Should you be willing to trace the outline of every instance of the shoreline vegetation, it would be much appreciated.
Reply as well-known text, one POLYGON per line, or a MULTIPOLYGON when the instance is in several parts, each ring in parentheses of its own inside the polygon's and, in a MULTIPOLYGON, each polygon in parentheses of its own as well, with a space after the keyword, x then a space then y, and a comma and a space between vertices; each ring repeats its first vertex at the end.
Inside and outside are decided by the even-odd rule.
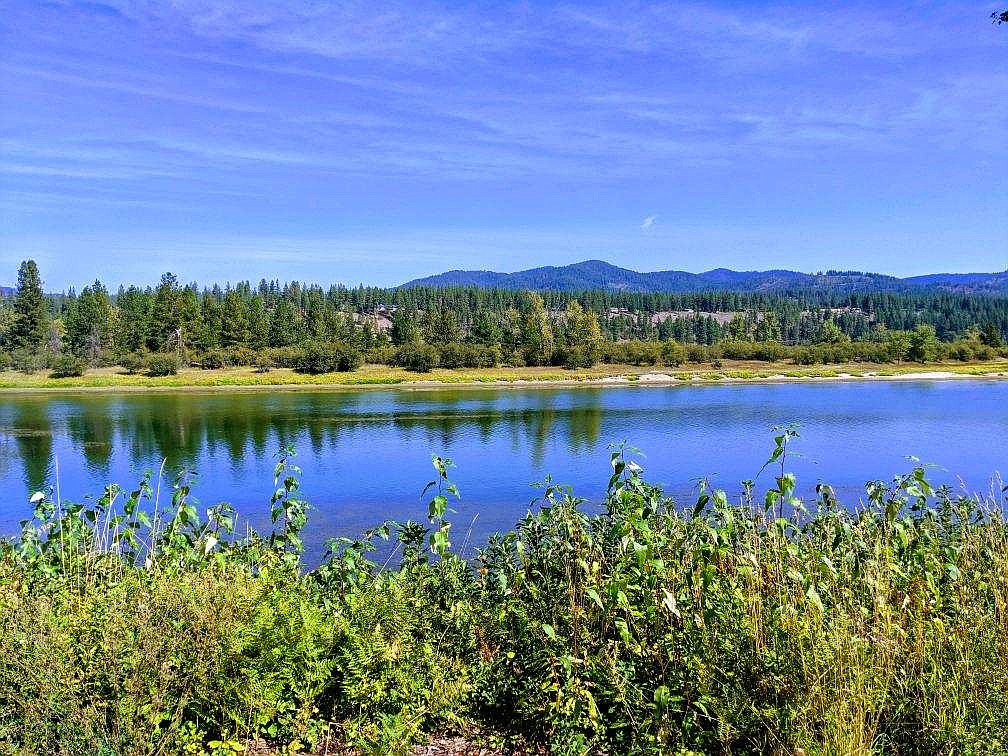
POLYGON ((936 377, 997 374, 1008 360, 1008 296, 934 290, 872 291, 832 284, 785 291, 707 291, 699 292, 515 291, 499 289, 415 287, 388 289, 267 281, 207 286, 181 283, 167 272, 156 287, 122 286, 113 294, 98 280, 78 291, 46 293, 37 264, 28 259, 21 264, 14 296, 0 299, 0 389, 93 388, 113 387, 192 388, 316 385, 330 386, 548 383, 695 382, 897 376, 916 371, 936 377))
POLYGON ((924 466, 866 486, 861 505, 848 510, 825 483, 809 501, 799 500, 788 462, 798 431, 779 429, 770 457, 736 501, 700 482, 694 501, 674 502, 649 483, 629 448, 614 448, 605 502, 596 508, 547 478, 539 499, 514 527, 474 549, 453 529, 451 503, 463 495, 451 482, 452 461, 434 456, 426 522, 385 522, 355 539, 333 539, 320 565, 305 563, 301 535, 311 518, 290 449, 279 453, 271 502, 272 531, 235 536, 235 511, 225 504, 199 510, 184 473, 166 495, 148 474, 132 492, 111 485, 100 498, 74 504, 40 491, 18 537, 0 541, 0 748, 10 752, 152 754, 427 754, 431 741, 452 743, 452 753, 658 756, 721 753, 858 754, 993 753, 1005 751, 1008 636, 1008 487, 974 498, 931 486, 924 466))
POLYGON ((724 360, 720 365, 704 364, 674 367, 601 364, 591 368, 507 367, 436 369, 420 374, 388 365, 363 365, 352 372, 306 373, 284 368, 276 368, 266 372, 253 368, 183 368, 173 375, 153 376, 128 372, 120 367, 97 368, 78 376, 54 377, 50 371, 32 373, 0 371, 0 392, 72 391, 216 390, 265 389, 276 390, 331 389, 335 390, 389 386, 416 388, 491 386, 687 385, 750 382, 771 382, 833 380, 890 380, 980 378, 1008 378, 1008 358, 987 361, 911 363, 851 363, 807 366, 748 360, 724 360))

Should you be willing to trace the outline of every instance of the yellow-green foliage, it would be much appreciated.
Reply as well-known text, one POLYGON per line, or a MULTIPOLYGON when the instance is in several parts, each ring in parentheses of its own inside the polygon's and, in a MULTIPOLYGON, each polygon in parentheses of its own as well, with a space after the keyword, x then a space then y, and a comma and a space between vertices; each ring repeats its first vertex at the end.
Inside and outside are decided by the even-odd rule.
POLYGON ((702 486, 696 502, 676 505, 649 483, 623 449, 614 452, 605 506, 590 509, 563 487, 548 486, 538 508, 466 562, 450 549, 448 461, 436 458, 428 524, 386 523, 356 541, 336 540, 321 564, 310 568, 301 559, 299 534, 305 523, 305 503, 297 497, 298 472, 285 455, 277 466, 277 492, 270 504, 277 529, 269 536, 232 539, 233 514, 223 505, 199 516, 180 477, 168 512, 152 522, 143 511, 152 494, 145 482, 123 502, 115 489, 90 507, 36 500, 36 516, 0 554, 0 752, 120 754, 236 752, 251 738, 296 751, 329 741, 353 743, 362 753, 404 753, 432 732, 482 732, 539 743, 554 753, 735 753, 878 754, 1002 753, 1008 746, 1008 528, 998 494, 976 501, 933 490, 922 468, 867 487, 862 509, 847 511, 824 484, 813 501, 801 502, 785 463, 794 431, 784 430, 768 463, 775 482, 759 499, 749 486, 738 504, 702 486))

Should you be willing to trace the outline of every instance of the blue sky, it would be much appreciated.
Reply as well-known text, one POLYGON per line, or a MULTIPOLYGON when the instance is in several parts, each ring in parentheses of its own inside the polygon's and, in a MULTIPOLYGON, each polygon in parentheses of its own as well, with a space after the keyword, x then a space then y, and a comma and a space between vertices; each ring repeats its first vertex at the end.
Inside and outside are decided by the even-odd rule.
POLYGON ((599 257, 634 269, 867 269, 898 274, 1008 269, 1008 29, 990 24, 991 5, 980 3, 428 3, 113 0, 65 2, 0 1, 0 272, 0 280, 13 280, 19 259, 36 257, 51 288, 93 280, 153 282, 169 268, 186 280, 282 278, 388 284, 451 268, 516 269, 599 257))

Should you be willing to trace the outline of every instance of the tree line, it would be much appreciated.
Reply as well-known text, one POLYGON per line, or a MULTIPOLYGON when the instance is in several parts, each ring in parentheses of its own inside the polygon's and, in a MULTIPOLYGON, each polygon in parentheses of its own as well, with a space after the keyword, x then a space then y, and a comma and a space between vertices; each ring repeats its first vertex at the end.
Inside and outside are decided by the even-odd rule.
POLYGON ((207 287, 180 283, 175 275, 166 272, 156 286, 122 285, 114 294, 98 280, 80 289, 47 295, 37 263, 29 259, 20 265, 16 291, 0 305, 0 341, 3 365, 31 372, 44 369, 73 376, 90 367, 110 365, 164 374, 189 364, 213 369, 231 366, 290 367, 309 372, 353 370, 365 361, 398 365, 421 372, 437 367, 547 366, 590 367, 601 361, 643 364, 674 364, 729 359, 791 360, 797 363, 989 358, 1001 353, 1008 328, 1008 297, 942 292, 845 292, 815 289, 780 293, 723 292, 637 294, 622 292, 541 292, 483 289, 474 287, 393 289, 315 285, 265 280, 207 287))

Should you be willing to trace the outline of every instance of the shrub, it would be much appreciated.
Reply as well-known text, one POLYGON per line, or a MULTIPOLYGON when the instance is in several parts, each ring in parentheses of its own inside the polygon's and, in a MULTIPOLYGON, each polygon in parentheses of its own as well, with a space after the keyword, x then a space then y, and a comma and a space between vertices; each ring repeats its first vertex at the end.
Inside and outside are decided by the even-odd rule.
POLYGON ((256 365, 260 354, 257 350, 252 349, 246 346, 234 346, 226 350, 226 361, 229 366, 252 366, 256 365))
POLYGON ((591 361, 580 347, 574 347, 572 348, 566 348, 562 353, 562 365, 567 369, 575 369, 592 367, 591 361))
POLYGON ((256 371, 260 373, 267 373, 275 367, 273 359, 267 354, 263 354, 258 359, 256 363, 256 371))
POLYGON ((304 356, 305 350, 300 347, 289 346, 287 347, 277 347, 266 350, 265 355, 271 359, 276 367, 292 369, 296 369, 297 365, 304 356))
POLYGON ((11 353, 11 366, 18 371, 30 374, 37 372, 44 367, 44 363, 43 356, 34 350, 20 349, 11 353))
POLYGON ((527 365, 524 354, 518 349, 504 355, 502 362, 509 367, 515 368, 526 367, 527 365))
POLYGON ((173 353, 157 353, 150 356, 146 363, 146 369, 148 376, 157 377, 176 375, 180 368, 180 362, 178 356, 173 353))
POLYGON ((460 343, 448 343, 440 346, 439 351, 439 363, 441 367, 449 369, 455 369, 467 366, 466 354, 464 345, 460 343))
POLYGON ((55 359, 51 374, 53 378, 75 377, 79 377, 83 376, 87 368, 86 362, 82 359, 72 355, 62 355, 55 359))
POLYGON ((370 363, 375 364, 394 365, 397 351, 394 346, 388 345, 373 347, 367 351, 366 360, 370 363))
POLYGON ((220 350, 212 350, 204 355, 200 361, 200 368, 207 370, 216 370, 231 366, 230 356, 227 352, 220 350))
POLYGON ((123 355, 119 362, 121 366, 128 374, 133 375, 143 372, 146 368, 148 355, 136 352, 130 352, 123 355))
POLYGON ((686 346, 687 354, 687 360, 692 363, 699 364, 712 362, 722 356, 722 353, 719 345, 690 344, 686 346))
POLYGON ((4 371, 10 369, 11 365, 11 356, 8 352, 0 351, 0 371, 4 371))
POLYGON ((441 346, 438 350, 439 362, 440 367, 451 369, 466 368, 486 368, 496 366, 500 361, 500 353, 498 348, 479 344, 465 344, 453 342, 441 346))
POLYGON ((335 372, 347 372, 355 370, 363 363, 363 357, 360 351, 354 347, 340 343, 321 345, 312 345, 306 349, 301 357, 295 364, 295 370, 302 373, 313 374, 321 374, 335 372))
POLYGON ((501 364, 501 355, 500 348, 496 346, 490 346, 478 344, 468 346, 467 355, 467 366, 475 368, 490 368, 495 367, 501 364))
POLYGON ((651 365, 657 365, 661 358, 662 343, 634 340, 630 341, 613 342, 607 346, 604 356, 605 361, 612 364, 651 365))
POLYGON ((661 361, 665 366, 676 367, 681 366, 685 361, 687 356, 685 347, 677 341, 669 339, 662 344, 661 355, 661 361))
POLYGON ((439 353, 436 348, 427 344, 415 343, 401 346, 396 356, 396 364, 412 372, 425 373, 439 366, 439 353))

